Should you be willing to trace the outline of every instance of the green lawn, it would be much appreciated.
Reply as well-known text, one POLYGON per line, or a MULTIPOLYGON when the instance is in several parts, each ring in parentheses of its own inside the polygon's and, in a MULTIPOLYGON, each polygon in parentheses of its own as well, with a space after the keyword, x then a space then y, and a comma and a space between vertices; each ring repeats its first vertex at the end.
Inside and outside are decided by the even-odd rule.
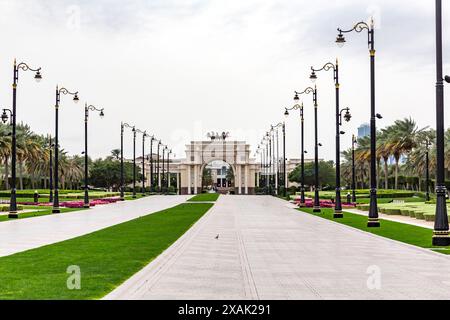
MULTIPOLYGON (((397 199, 389 198, 378 198, 377 201, 378 204, 390 203, 391 201, 396 200, 407 202, 421 202, 425 203, 425 199, 424 198, 414 197, 411 197, 407 198, 395 198, 397 199)), ((361 199, 357 199, 357 203, 360 204, 369 204, 370 202, 370 198, 359 198, 361 199)), ((346 202, 346 199, 342 198, 343 201, 346 202)))
MULTIPOLYGON (((35 211, 24 213, 20 213, 19 215, 19 219, 24 219, 48 215, 52 214, 52 207, 42 206, 24 206, 23 209, 26 210, 37 210, 35 211)), ((81 208, 60 208, 62 214, 63 213, 72 212, 74 211, 85 210, 87 209, 81 208)), ((0 222, 18 220, 16 219, 10 219, 9 220, 8 215, 6 211, 5 214, 0 215, 0 222)))
POLYGON ((193 202, 213 202, 217 201, 220 195, 221 194, 213 193, 206 193, 202 194, 199 194, 188 200, 188 201, 193 202))
POLYGON ((0 299, 97 299, 102 297, 118 286, 149 263, 166 249, 182 235, 214 205, 210 204, 193 204, 185 203, 170 209, 149 215, 73 239, 0 258, 0 299), (74 265, 80 267, 81 273, 81 290, 68 290, 66 283, 70 275, 66 273, 67 268, 74 265))
POLYGON ((379 228, 367 228, 367 217, 361 215, 344 212, 344 218, 340 219, 334 219, 333 216, 334 209, 322 209, 322 214, 316 214, 311 211, 313 210, 308 208, 306 209, 299 209, 299 210, 325 219, 334 221, 339 223, 381 236, 420 247, 424 248, 433 249, 441 253, 450 254, 450 248, 441 248, 432 246, 432 240, 433 230, 425 228, 397 222, 380 219, 381 227, 379 228))

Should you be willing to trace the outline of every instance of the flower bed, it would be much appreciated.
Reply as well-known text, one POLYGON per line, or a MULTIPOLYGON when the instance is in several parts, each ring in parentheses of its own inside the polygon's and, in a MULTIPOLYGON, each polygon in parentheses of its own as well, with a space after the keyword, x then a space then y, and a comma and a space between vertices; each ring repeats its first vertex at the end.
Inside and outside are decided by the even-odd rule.
MULTIPOLYGON (((310 198, 306 198, 305 200, 305 204, 300 204, 300 198, 296 198, 294 201, 297 205, 303 207, 310 208, 314 207, 314 200, 310 198)), ((321 199, 320 202, 320 207, 323 208, 334 208, 335 204, 333 201, 329 200, 325 200, 321 199)), ((356 205, 352 203, 350 204, 343 202, 342 205, 343 208, 355 208, 356 205)))
MULTIPOLYGON (((93 207, 97 205, 105 205, 118 202, 121 199, 117 198, 106 198, 102 199, 95 199, 90 201, 90 206, 93 207)), ((71 208, 83 208, 84 206, 84 201, 66 201, 60 203, 60 207, 71 208)), ((46 206, 52 206, 52 203, 44 203, 24 202, 20 202, 21 205, 25 205, 46 206)))

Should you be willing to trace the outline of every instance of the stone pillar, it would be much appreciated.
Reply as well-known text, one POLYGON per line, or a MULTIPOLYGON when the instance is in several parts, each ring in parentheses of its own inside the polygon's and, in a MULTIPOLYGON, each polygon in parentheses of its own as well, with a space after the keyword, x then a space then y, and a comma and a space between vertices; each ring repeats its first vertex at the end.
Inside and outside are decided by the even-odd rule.
POLYGON ((238 194, 241 195, 242 193, 242 170, 241 165, 239 165, 237 166, 238 170, 238 194))
POLYGON ((194 165, 194 193, 195 195, 198 194, 198 166, 196 165, 194 165))
POLYGON ((247 192, 249 191, 248 186, 248 180, 249 170, 248 165, 245 165, 245 178, 244 176, 245 182, 245 193, 246 195, 250 194, 247 192))
POLYGON ((189 195, 193 194, 191 192, 191 167, 189 164, 187 167, 187 177, 188 175, 187 179, 188 195, 189 195))

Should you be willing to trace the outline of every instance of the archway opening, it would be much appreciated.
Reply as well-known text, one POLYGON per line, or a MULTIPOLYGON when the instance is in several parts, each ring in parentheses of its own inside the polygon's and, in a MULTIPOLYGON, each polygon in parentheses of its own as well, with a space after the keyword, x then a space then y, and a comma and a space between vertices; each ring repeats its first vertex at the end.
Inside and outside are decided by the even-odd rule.
POLYGON ((204 168, 202 174, 202 191, 206 192, 217 193, 225 194, 234 193, 235 179, 235 175, 232 166, 226 162, 222 160, 215 160, 208 163, 204 168))

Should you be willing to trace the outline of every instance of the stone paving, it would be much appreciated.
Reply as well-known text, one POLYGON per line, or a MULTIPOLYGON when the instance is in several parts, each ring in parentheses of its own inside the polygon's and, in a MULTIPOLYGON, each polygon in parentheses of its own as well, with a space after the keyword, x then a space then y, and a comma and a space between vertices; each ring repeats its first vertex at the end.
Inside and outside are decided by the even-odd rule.
POLYGON ((324 299, 450 299, 450 257, 373 235, 330 221, 294 210, 291 204, 277 198, 262 196, 221 196, 216 205, 192 228, 172 246, 150 264, 111 293, 104 299, 324 299))
POLYGON ((4 256, 50 244, 73 238, 134 219, 175 206, 186 201, 190 196, 150 196, 141 199, 96 206, 88 210, 78 211, 4 222, 0 222, 0 256, 4 256))

